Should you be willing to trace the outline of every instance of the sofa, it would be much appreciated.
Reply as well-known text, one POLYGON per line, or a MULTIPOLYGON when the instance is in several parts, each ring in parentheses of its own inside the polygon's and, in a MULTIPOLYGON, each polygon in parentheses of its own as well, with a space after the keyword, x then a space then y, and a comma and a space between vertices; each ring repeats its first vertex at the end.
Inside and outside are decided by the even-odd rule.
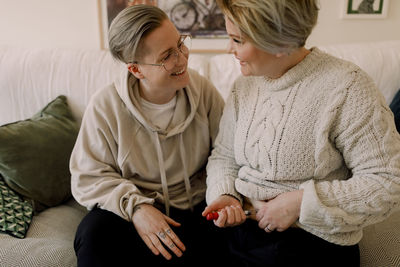
MULTIPOLYGON (((43 49, 0 46, 0 126, 4 127, 26 121, 37 123, 35 114, 42 114, 57 97, 64 95, 73 119, 79 127, 84 110, 91 96, 99 89, 112 82, 114 77, 125 70, 124 66, 112 59, 109 53, 103 50, 43 49)), ((0 233, 0 266, 57 266, 68 267, 77 265, 73 244, 76 228, 87 211, 77 203, 68 193, 59 201, 33 213, 24 238, 12 236, 8 233, 0 233)), ((341 58, 354 62, 367 72, 373 78, 389 105, 400 87, 400 40, 369 43, 361 43, 321 46, 320 49, 341 58)), ((361 267, 392 266, 400 266, 400 212, 395 212, 385 221, 366 227, 360 245, 361 267)), ((233 56, 228 54, 193 54, 189 57, 189 66, 211 80, 225 99, 229 93, 229 90, 234 80, 240 73, 240 68, 233 56)), ((52 174, 36 184, 36 171, 28 172, 29 178, 33 181, 31 185, 44 189, 48 181, 54 180, 52 174)), ((49 146, 57 148, 65 143, 57 137, 49 146)), ((16 166, 24 166, 37 159, 35 155, 21 162, 16 166)), ((43 154, 53 154, 39 149, 34 150, 38 158, 43 154)), ((58 193, 58 179, 50 190, 58 193)), ((9 144, 4 143, 0 140, 0 148, 9 144)), ((51 167, 40 167, 50 172, 51 167)), ((37 165, 46 164, 42 159, 37 165)), ((48 133, 43 133, 44 141, 48 133)), ((0 175, 2 163, 0 158, 0 175)), ((22 202, 27 200, 21 196, 22 202)), ((48 190, 43 193, 53 193, 48 190)), ((16 156, 15 161, 20 160, 16 156)))

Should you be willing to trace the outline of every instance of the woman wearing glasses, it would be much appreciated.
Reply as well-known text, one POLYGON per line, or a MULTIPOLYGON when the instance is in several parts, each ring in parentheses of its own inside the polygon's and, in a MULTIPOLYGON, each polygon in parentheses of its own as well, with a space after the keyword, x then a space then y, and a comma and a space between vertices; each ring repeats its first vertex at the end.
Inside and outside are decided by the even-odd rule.
POLYGON ((201 217, 201 212, 205 206, 204 196, 206 188, 204 169, 218 130, 219 121, 224 105, 223 100, 213 85, 197 73, 187 68, 190 36, 180 35, 165 13, 157 7, 141 5, 125 8, 113 21, 109 30, 109 46, 113 57, 125 63, 128 70, 111 85, 99 91, 91 100, 85 112, 81 128, 70 162, 73 196, 82 205, 91 210, 79 225, 74 244, 79 266, 131 266, 138 262, 149 266, 180 265, 190 266, 208 262, 206 254, 217 260, 215 253, 224 255, 219 242, 221 232, 201 217))

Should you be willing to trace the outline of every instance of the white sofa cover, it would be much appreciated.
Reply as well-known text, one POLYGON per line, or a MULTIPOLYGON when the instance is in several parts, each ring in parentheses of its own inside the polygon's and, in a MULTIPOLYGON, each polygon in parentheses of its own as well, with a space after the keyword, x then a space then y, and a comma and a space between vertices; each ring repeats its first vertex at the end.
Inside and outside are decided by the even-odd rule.
MULTIPOLYGON (((87 103, 95 91, 110 83, 118 73, 125 70, 124 66, 114 61, 107 51, 52 49, 35 49, 0 46, 0 125, 29 118, 60 94, 65 95, 75 117, 80 121, 87 103)), ((73 241, 76 228, 86 211, 72 200, 62 205, 48 209, 34 217, 25 239, 18 239, 5 234, 0 234, 0 266, 76 266, 76 259, 73 249, 73 241)), ((400 40, 372 43, 363 43, 327 46, 319 48, 334 55, 356 63, 372 77, 389 104, 400 87, 400 40)), ((362 267, 389 266, 400 266, 400 211, 383 222, 366 228, 360 246, 362 267)), ((189 65, 211 80, 225 99, 233 82, 240 73, 239 65, 232 55, 222 54, 213 56, 194 54, 190 56, 189 65)))

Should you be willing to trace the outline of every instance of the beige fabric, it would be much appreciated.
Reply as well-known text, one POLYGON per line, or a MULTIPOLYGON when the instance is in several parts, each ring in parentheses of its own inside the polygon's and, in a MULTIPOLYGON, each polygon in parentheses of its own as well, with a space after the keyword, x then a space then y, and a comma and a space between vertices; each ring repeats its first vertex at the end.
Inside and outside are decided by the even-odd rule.
POLYGON ((380 266, 391 267, 400 267, 400 212, 396 212, 386 220, 382 222, 365 228, 363 237, 359 244, 360 249, 361 267, 376 267, 380 266))
POLYGON ((127 71, 111 85, 97 92, 89 103, 84 115, 81 128, 70 161, 72 195, 79 203, 89 209, 96 206, 114 213, 128 221, 132 218, 134 207, 139 204, 156 202, 165 206, 167 215, 169 206, 181 209, 189 209, 191 200, 194 206, 204 200, 205 188, 205 166, 218 131, 219 122, 224 104, 222 97, 211 83, 195 71, 189 69, 190 84, 177 92, 177 102, 172 120, 166 131, 159 129, 150 122, 141 109, 139 91, 136 78, 127 71))
POLYGON ((73 242, 76 230, 78 225, 87 211, 73 200, 71 200, 67 203, 56 207, 50 208, 34 216, 26 237, 25 239, 20 239, 4 234, 0 234, 0 266, 36 267, 72 267, 77 265, 75 253, 73 247, 73 242))
POLYGON ((260 200, 271 199, 282 193, 300 189, 304 189, 298 226, 330 242, 341 245, 350 245, 358 243, 362 237, 362 228, 381 221, 399 208, 400 198, 400 136, 395 127, 393 117, 384 99, 368 76, 355 65, 331 56, 315 48, 308 56, 278 79, 269 79, 265 77, 241 77, 234 84, 231 96, 227 101, 221 122, 216 144, 207 166, 207 202, 210 203, 220 195, 229 194, 239 197, 243 195, 251 199, 260 200))

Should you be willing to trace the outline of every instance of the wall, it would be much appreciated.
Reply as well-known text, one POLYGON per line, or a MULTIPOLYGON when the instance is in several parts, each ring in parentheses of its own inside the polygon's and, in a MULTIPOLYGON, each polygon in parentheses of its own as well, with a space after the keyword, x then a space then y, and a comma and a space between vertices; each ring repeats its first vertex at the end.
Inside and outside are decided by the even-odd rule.
POLYGON ((100 45, 99 20, 97 5, 97 0, 0 0, 0 45, 28 46, 37 47, 93 48, 98 49, 100 45))
MULTIPOLYGON (((99 4, 100 0, 0 0, 0 45, 5 45, 39 47, 79 48, 98 49, 102 47, 101 42, 100 21, 99 12, 100 8, 99 4)), ((342 20, 339 15, 342 7, 342 0, 320 0, 321 9, 318 23, 309 39, 307 46, 382 40, 400 40, 400 0, 391 0, 387 19, 363 20, 342 20)))
POLYGON ((342 10, 342 0, 320 0, 321 9, 320 10, 318 22, 316 26, 308 40, 308 45, 322 45, 342 43, 363 42, 368 41, 391 40, 400 40, 400 0, 391 0, 389 3, 389 9, 386 19, 340 19, 340 15, 342 10))

